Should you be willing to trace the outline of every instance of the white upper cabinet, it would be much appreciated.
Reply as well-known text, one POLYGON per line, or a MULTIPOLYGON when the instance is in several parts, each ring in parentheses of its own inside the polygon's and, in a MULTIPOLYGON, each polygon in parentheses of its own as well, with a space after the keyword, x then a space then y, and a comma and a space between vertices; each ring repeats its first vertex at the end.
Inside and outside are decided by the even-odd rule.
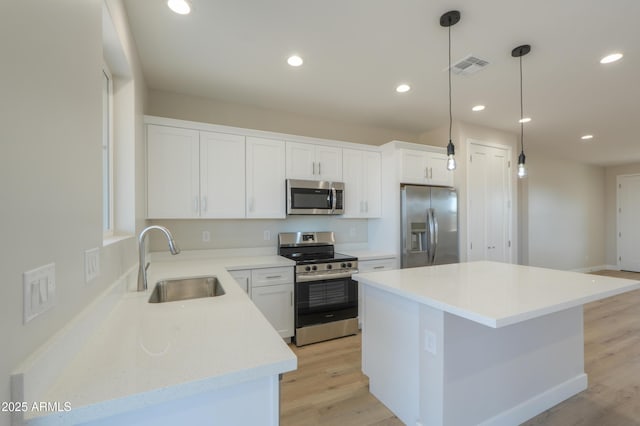
POLYGON ((165 126, 149 125, 147 138, 148 180, 148 218, 241 218, 245 216, 245 161, 245 149, 244 136, 209 132, 165 126))
POLYGON ((381 213, 381 154, 377 152, 348 149, 343 149, 343 180, 345 184, 345 212, 343 217, 360 218, 373 218, 380 217, 381 213))
POLYGON ((293 179, 319 180, 328 181, 342 181, 342 148, 328 146, 308 144, 292 142, 286 142, 286 178, 293 179))
POLYGON ((199 217, 199 131, 193 130, 163 126, 149 125, 147 129, 147 216, 151 218, 194 218, 199 217))
POLYGON ((401 149, 401 183, 427 184, 432 185, 453 186, 453 172, 446 169, 447 156, 443 153, 406 149, 401 149))
POLYGON ((201 198, 200 217, 207 218, 245 218, 245 136, 208 132, 200 132, 200 194, 201 198))
POLYGON ((283 141, 253 137, 246 137, 246 218, 286 218, 285 159, 285 145, 283 141))

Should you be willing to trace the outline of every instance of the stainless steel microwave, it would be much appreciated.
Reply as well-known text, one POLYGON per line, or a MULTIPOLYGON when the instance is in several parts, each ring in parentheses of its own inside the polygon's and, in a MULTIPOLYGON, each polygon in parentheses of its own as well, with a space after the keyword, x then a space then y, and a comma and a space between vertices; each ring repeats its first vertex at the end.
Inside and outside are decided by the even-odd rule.
POLYGON ((287 214, 330 215, 338 215, 344 213, 344 183, 338 182, 299 180, 288 179, 286 182, 287 198, 287 214))

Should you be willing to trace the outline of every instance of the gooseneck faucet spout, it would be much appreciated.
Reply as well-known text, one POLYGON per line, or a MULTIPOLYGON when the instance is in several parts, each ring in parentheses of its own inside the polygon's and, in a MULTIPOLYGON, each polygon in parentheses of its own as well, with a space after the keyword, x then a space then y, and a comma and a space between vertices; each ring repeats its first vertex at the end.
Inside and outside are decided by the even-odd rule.
POLYGON ((180 250, 175 242, 171 233, 168 229, 162 226, 154 225, 146 228, 141 232, 138 239, 139 245, 139 267, 137 291, 145 291, 147 288, 147 271, 148 264, 145 263, 145 251, 144 244, 145 238, 148 232, 154 229, 162 231, 168 240, 169 248, 172 255, 176 255, 180 253, 180 250))

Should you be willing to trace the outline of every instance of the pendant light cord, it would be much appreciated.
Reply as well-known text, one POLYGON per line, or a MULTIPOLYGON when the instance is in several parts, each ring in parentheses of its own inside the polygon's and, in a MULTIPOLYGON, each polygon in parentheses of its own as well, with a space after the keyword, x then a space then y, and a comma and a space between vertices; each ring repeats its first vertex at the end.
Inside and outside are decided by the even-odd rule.
POLYGON ((524 120, 523 109, 523 85, 522 62, 522 56, 519 57, 520 75, 520 100, 521 118, 520 122, 521 128, 521 152, 524 153, 524 140, 523 136, 524 132, 523 131, 524 125, 523 118, 524 120))
POLYGON ((452 126, 452 97, 451 74, 451 24, 448 28, 449 32, 448 41, 448 55, 449 59, 448 76, 449 82, 448 80, 449 88, 449 117, 450 121, 449 126, 449 139, 451 142, 452 126))

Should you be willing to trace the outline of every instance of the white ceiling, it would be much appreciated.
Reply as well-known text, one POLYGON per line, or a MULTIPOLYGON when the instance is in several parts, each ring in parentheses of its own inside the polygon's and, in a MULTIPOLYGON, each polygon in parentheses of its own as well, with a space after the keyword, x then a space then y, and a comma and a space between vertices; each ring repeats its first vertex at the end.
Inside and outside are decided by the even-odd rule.
POLYGON ((447 30, 439 25, 440 15, 451 9, 461 10, 461 21, 452 28, 452 62, 471 54, 491 62, 488 67, 471 76, 453 76, 453 119, 519 133, 519 91, 518 60, 510 56, 511 49, 521 44, 531 44, 532 52, 523 58, 525 115, 534 118, 525 128, 525 149, 551 149, 560 157, 600 165, 640 162, 640 145, 636 130, 640 114, 640 1, 634 0, 478 0, 472 1, 416 0, 192 0, 193 12, 186 16, 176 15, 167 8, 164 0, 124 0, 149 88, 349 122, 419 133, 448 125, 447 84, 447 30), (606 66, 599 64, 599 58, 612 51, 624 52, 623 60, 606 66), (301 68, 288 67, 285 59, 294 52, 305 58, 301 68), (406 81, 413 89, 405 94, 395 93, 395 86, 406 81), (486 104, 486 110, 477 114, 470 110, 473 105, 486 104), (596 137, 584 143, 579 136, 589 133, 596 137))

